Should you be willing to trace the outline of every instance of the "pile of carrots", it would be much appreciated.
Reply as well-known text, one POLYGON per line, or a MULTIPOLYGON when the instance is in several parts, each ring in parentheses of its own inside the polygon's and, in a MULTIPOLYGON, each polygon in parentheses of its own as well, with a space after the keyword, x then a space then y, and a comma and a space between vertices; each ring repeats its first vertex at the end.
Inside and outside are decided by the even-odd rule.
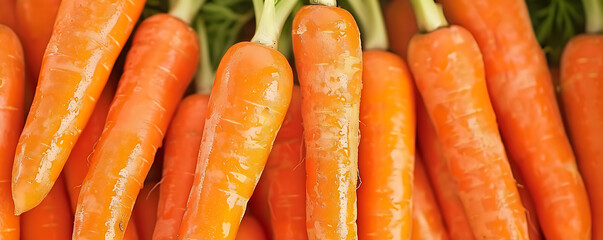
POLYGON ((221 239, 225 240, 448 239, 588 239, 603 240, 603 38, 603 0, 583 0, 585 32, 572 38, 564 47, 556 77, 533 30, 525 0, 340 0, 120 0, 6 0, 0 10, 0 239, 95 239, 158 240, 221 239), (223 16, 238 19, 230 26, 223 16))

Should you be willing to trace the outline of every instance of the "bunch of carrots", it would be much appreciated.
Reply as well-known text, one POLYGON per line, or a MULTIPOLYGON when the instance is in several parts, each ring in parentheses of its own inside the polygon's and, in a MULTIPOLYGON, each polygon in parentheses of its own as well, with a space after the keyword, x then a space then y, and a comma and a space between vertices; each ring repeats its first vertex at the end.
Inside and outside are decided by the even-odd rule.
POLYGON ((550 8, 568 7, 567 13, 584 20, 584 32, 562 41, 559 62, 550 63, 551 50, 537 33, 551 35, 549 26, 533 26, 530 18, 543 19, 542 11, 532 11, 522 0, 347 0, 84 0, 4 0, 0 13, 0 239, 153 240, 244 240, 453 239, 457 240, 488 239, 603 239, 603 95, 603 0, 582 0, 580 12, 563 0, 553 0, 550 8))

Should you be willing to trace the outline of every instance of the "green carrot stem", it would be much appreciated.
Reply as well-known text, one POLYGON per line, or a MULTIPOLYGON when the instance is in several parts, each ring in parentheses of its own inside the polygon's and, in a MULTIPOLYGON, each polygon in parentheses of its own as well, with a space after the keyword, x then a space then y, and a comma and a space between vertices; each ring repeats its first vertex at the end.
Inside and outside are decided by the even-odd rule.
POLYGON ((378 0, 349 0, 348 2, 358 21, 362 31, 364 50, 388 50, 388 45, 387 32, 381 10, 378 0))
POLYGON ((296 0, 280 0, 277 7, 274 0, 266 0, 263 4, 261 15, 256 15, 257 26, 256 32, 251 41, 276 49, 278 46, 278 40, 284 24, 291 11, 296 4, 296 0))
POLYGON ((199 64, 195 81, 196 93, 209 94, 211 91, 215 76, 215 71, 212 66, 211 62, 207 32, 205 28, 205 23, 202 17, 198 17, 196 20, 196 28, 199 39, 200 44, 201 58, 199 64))
POLYGON ((337 1, 335 0, 310 0, 310 3, 316 5, 322 5, 334 7, 337 6, 337 1))
POLYGON ((189 24, 190 24, 193 19, 205 1, 206 0, 179 0, 177 1, 176 1, 169 13, 171 15, 179 18, 185 22, 189 24))
POLYGON ((444 16, 443 11, 441 5, 437 4, 432 0, 410 0, 416 17, 418 27, 421 32, 431 32, 436 30, 436 29, 448 26, 447 20, 444 16))
POLYGON ((586 33, 603 33, 603 0, 583 0, 584 10, 585 8, 586 26, 586 33))

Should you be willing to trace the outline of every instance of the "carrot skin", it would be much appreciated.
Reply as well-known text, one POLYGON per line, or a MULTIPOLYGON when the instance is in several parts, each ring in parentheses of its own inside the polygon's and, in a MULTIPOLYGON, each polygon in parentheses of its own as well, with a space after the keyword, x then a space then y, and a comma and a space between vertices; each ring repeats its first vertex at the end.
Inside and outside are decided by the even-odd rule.
POLYGON ((301 89, 296 85, 293 89, 291 102, 281 128, 276 138, 274 145, 267 162, 265 173, 272 176, 271 181, 266 183, 268 189, 267 200, 269 208, 271 223, 272 239, 277 240, 304 240, 308 239, 305 223, 306 216, 305 209, 306 193, 305 195, 306 175, 304 160, 302 115, 301 108, 301 89))
POLYGON ((284 56, 274 49, 256 43, 242 42, 231 46, 220 62, 210 97, 208 110, 193 185, 187 204, 187 208, 180 229, 178 239, 235 239, 239 226, 247 205, 264 167, 277 133, 281 125, 290 102, 293 82, 292 70, 284 56))
POLYGON ((600 170, 603 165, 603 138, 603 112, 601 108, 603 104, 603 35, 581 35, 574 38, 567 44, 561 60, 561 69, 560 88, 570 135, 583 179, 588 191, 592 216, 592 239, 603 240, 603 191, 601 187, 603 180, 600 170))
POLYGON ((418 29, 414 13, 409 0, 391 0, 384 9, 384 16, 391 50, 400 56, 404 59, 407 59, 407 51, 410 40, 413 35, 418 32, 418 29))
POLYGON ((3 1, 3 6, 0 10, 0 24, 6 26, 14 31, 17 31, 17 18, 15 13, 16 5, 17 0, 7 0, 3 1))
POLYGON ((265 232, 263 227, 260 222, 260 221, 251 215, 245 215, 241 221, 240 228, 235 240, 264 240, 268 239, 265 232))
POLYGON ((418 100, 417 109, 417 131, 419 146, 421 153, 421 158, 432 186, 450 238, 457 240, 471 240, 475 239, 464 208, 460 200, 458 187, 448 167, 445 156, 444 156, 433 125, 422 100, 418 100))
POLYGON ((154 187, 158 186, 154 181, 149 183, 145 183, 144 187, 140 190, 139 197, 137 197, 136 202, 134 206, 132 216, 138 224, 136 226, 137 232, 141 239, 152 239, 156 221, 157 221, 157 209, 159 198, 159 189, 154 187))
POLYGON ((17 36, 11 29, 6 26, 0 24, 0 57, 0 79, 2 79, 2 86, 0 89, 0 130, 3 134, 0 134, 0 239, 13 240, 19 240, 19 217, 13 214, 14 208, 14 204, 10 194, 11 190, 10 182, 12 161, 20 132, 24 120, 23 103, 25 76, 24 58, 21 45, 17 36))
POLYGON ((358 233, 360 239, 409 239, 411 235, 413 174, 415 150, 415 115, 414 88, 410 72, 405 62, 395 54, 383 51, 366 51, 363 55, 363 85, 360 106, 360 132, 361 136, 359 148, 359 171, 362 182, 358 190, 358 233))
POLYGON ((528 190, 525 186, 525 181, 518 168, 516 163, 511 160, 510 163, 513 174, 517 182, 518 190, 522 203, 526 210, 526 214, 528 223, 528 232, 530 240, 539 240, 543 239, 541 228, 537 216, 535 204, 528 190))
POLYGON ((301 7, 293 20, 293 46, 296 65, 302 93, 302 115, 304 123, 304 138, 306 149, 306 225, 309 239, 357 239, 357 211, 356 190, 358 173, 359 113, 362 84, 362 55, 358 26, 350 13, 342 8, 313 5, 301 7))
POLYGON ((87 122, 110 74, 113 65, 135 24, 144 5, 145 0, 118 0, 102 1, 88 0, 84 2, 80 0, 63 0, 60 6, 53 32, 42 61, 39 82, 33 102, 17 147, 13 168, 12 193, 15 204, 15 212, 19 214, 32 208, 39 204, 50 190, 63 167, 82 130, 87 122))
POLYGON ((176 239, 185 210, 190 191, 193 184, 194 175, 208 106, 209 96, 201 94, 195 94, 187 97, 181 102, 168 129, 165 141, 164 150, 165 148, 162 179, 159 189, 160 193, 157 214, 157 219, 153 236, 153 240, 176 239))
POLYGON ((135 34, 130 51, 127 56, 123 74, 107 117, 105 127, 91 157, 91 167, 85 179, 79 196, 74 228, 73 239, 93 239, 106 237, 112 239, 122 239, 125 228, 128 224, 136 197, 152 164, 157 149, 162 143, 165 132, 181 98, 196 69, 199 56, 199 49, 197 37, 193 29, 179 19, 166 14, 157 14, 143 21, 135 34))
POLYGON ((563 239, 591 239, 591 217, 589 203, 585 187, 577 166, 576 161, 566 134, 556 101, 552 82, 543 51, 538 44, 533 31, 525 1, 521 0, 500 1, 496 0, 473 1, 469 0, 441 0, 445 14, 451 22, 466 27, 475 37, 483 53, 487 77, 487 86, 491 95, 491 99, 510 158, 517 162, 521 172, 525 179, 527 188, 535 201, 538 215, 545 237, 550 240, 563 239))
POLYGON ((476 239, 528 239, 525 213, 516 187, 498 129, 486 86, 484 69, 481 54, 477 44, 469 32, 461 27, 455 25, 446 28, 442 28, 427 34, 415 35, 411 40, 409 48, 409 57, 410 67, 415 78, 417 86, 424 100, 429 116, 432 121, 452 175, 458 184, 459 194, 476 239))
POLYGON ((430 239, 431 240, 440 240, 449 239, 447 232, 444 226, 441 214, 428 178, 425 171, 425 167, 420 159, 416 159, 414 171, 414 188, 412 198, 413 209, 412 216, 412 235, 411 239, 416 240, 430 239))
POLYGON ((50 240, 62 240, 69 239, 73 228, 73 214, 71 210, 66 187, 62 175, 61 175, 45 199, 36 207, 22 215, 21 220, 21 240, 37 240, 41 239, 50 240))

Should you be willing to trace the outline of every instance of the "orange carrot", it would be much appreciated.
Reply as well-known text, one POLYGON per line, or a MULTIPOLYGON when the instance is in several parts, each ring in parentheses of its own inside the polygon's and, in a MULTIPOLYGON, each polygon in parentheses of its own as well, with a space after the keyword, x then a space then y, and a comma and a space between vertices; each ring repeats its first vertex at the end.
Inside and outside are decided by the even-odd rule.
POLYGON ((431 183, 436 197, 445 223, 447 227, 448 233, 451 239, 466 240, 471 240, 475 239, 463 206, 459 197, 458 186, 449 170, 439 142, 438 141, 435 130, 426 110, 424 103, 420 100, 417 105, 417 135, 422 158, 426 171, 431 183))
POLYGON ((358 215, 359 239, 407 239, 411 236, 413 171, 415 142, 415 108, 412 78, 407 66, 399 56, 383 51, 366 51, 363 55, 363 81, 362 98, 360 106, 360 130, 361 136, 359 150, 359 171, 362 182, 358 190, 358 215))
POLYGON ((141 239, 147 239, 149 240, 153 238, 153 234, 157 220, 157 209, 159 198, 159 189, 156 189, 157 183, 155 182, 147 182, 141 190, 134 206, 132 216, 138 224, 136 226, 138 234, 141 239))
POLYGON ((0 24, 3 25, 7 26, 12 29, 17 29, 17 21, 15 12, 17 0, 4 0, 2 4, 3 8, 0 8, 0 24))
POLYGON ((260 222, 254 217, 250 215, 245 215, 242 219, 239 231, 237 235, 235 240, 264 240, 268 239, 260 222))
POLYGON ((114 239, 122 239, 125 228, 130 218, 132 207, 152 163, 157 149, 161 144, 171 118, 197 66, 199 47, 195 32, 182 21, 166 14, 158 14, 143 21, 135 34, 126 62, 123 74, 107 117, 105 127, 91 157, 91 167, 83 183, 79 198, 75 219, 73 239, 107 238, 114 239))
POLYGON ((561 59, 561 68, 560 87, 568 128, 580 169, 588 191, 592 216, 592 239, 603 240, 603 190, 601 186, 603 182, 603 176, 599 170, 603 164, 601 157, 603 153, 603 110, 601 106, 603 102, 603 89, 601 88, 603 79, 603 2, 595 0, 584 0, 587 22, 586 26, 587 34, 580 35, 573 38, 566 46, 561 59))
POLYGON ((446 14, 452 22, 466 27, 475 37, 483 54, 487 77, 487 85, 509 155, 518 165, 520 171, 525 178, 527 187, 535 202, 541 226, 547 239, 591 239, 591 215, 586 190, 576 164, 575 158, 565 132, 556 101, 550 75, 543 52, 538 44, 531 25, 525 1, 521 0, 500 1, 496 0, 485 0, 477 2, 472 0, 441 0, 446 14))
POLYGON ((479 239, 528 239, 526 217, 498 130, 494 114, 487 91, 482 57, 476 42, 467 30, 455 25, 448 27, 440 8, 431 0, 412 0, 420 30, 426 34, 417 34, 411 39, 408 58, 418 89, 422 96, 429 116, 432 121, 453 178, 458 184, 459 194, 475 237, 479 239))
POLYGON ((43 55, 52 33, 55 20, 61 0, 20 0, 16 2, 16 11, 17 23, 19 27, 19 34, 22 40, 27 63, 27 90, 34 94, 37 83, 43 55))
POLYGON ((539 222, 537 217, 535 204, 528 190, 525 186, 525 182, 523 177, 519 171, 517 165, 514 161, 510 160, 510 163, 513 175, 517 181, 518 190, 522 203, 526 210, 526 215, 528 223, 528 232, 530 240, 539 240, 543 239, 543 238, 539 222))
POLYGON ((311 5, 302 7, 297 13, 293 22, 293 45, 296 65, 302 93, 302 115, 304 123, 304 138, 306 149, 306 225, 309 239, 357 239, 356 211, 356 191, 358 172, 357 166, 359 137, 359 115, 362 69, 362 56, 359 32, 355 20, 349 12, 341 8, 333 7, 336 3, 324 0, 332 6, 311 5))
MULTIPOLYGON (((263 226, 267 227, 266 231, 269 235, 273 233, 269 227, 272 226, 271 219, 270 207, 268 201, 268 197, 270 185, 274 180, 274 175, 272 169, 276 168, 272 163, 275 161, 271 161, 273 154, 278 151, 279 152, 276 139, 272 150, 267 161, 265 168, 251 197, 248 204, 248 211, 256 217, 260 222, 263 226)), ((305 214, 304 217, 305 220, 305 214)))
POLYGON ((52 35, 42 61, 38 87, 16 151, 12 177, 12 193, 15 204, 15 213, 20 214, 38 205, 50 190, 63 167, 82 130, 86 124, 103 89, 113 65, 137 20, 145 1, 141 0, 111 0, 105 1, 85 0, 64 0, 60 7, 52 35))
POLYGON ((0 239, 13 240, 19 240, 19 218, 13 214, 14 206, 12 198, 10 196, 11 189, 10 182, 11 171, 10 171, 19 134, 23 124, 23 103, 25 75, 24 72, 24 59, 21 44, 16 34, 8 27, 0 24, 0 57, 0 79, 2 79, 2 87, 0 87, 0 124, 0 130, 4 134, 0 134, 0 239))
POLYGON ((413 210, 412 215, 412 240, 421 240, 428 239, 433 240, 444 239, 448 239, 448 236, 442 220, 435 197, 428 179, 422 161, 416 158, 414 172, 414 189, 412 197, 413 210))
MULTIPOLYGON (((193 184, 179 233, 178 239, 235 239, 248 202, 264 168, 274 140, 281 125, 290 102, 293 82, 292 70, 284 56, 275 50, 280 30, 290 9, 277 12, 274 0, 267 0, 264 4, 258 28, 252 42, 241 42, 230 47, 220 62, 210 96, 209 105, 193 184), (285 16, 281 19, 275 19, 276 15, 285 16)), ((279 1, 280 6, 287 6, 295 1, 279 1)))
POLYGON ((391 0, 384 9, 384 14, 391 50, 406 60, 407 57, 407 51, 409 42, 412 36, 418 31, 414 14, 409 0, 391 0))
POLYGON ((168 129, 165 141, 165 154, 163 168, 163 177, 161 181, 157 217, 153 239, 157 240, 168 239, 176 239, 183 216, 186 209, 186 205, 192 184, 204 126, 209 95, 196 94, 187 97, 181 102, 168 129))
POLYGON ((69 239, 73 228, 73 214, 70 208, 70 205, 66 187, 62 175, 60 175, 52 189, 44 200, 37 206, 21 216, 21 240, 37 240, 41 239, 50 240, 62 240, 69 239))
POLYGON ((301 110, 301 93, 299 87, 294 87, 293 89, 291 102, 281 128, 277 136, 272 150, 269 156, 265 172, 269 175, 273 176, 271 181, 267 183, 268 193, 267 200, 271 216, 271 229, 274 240, 293 240, 297 239, 302 240, 308 239, 305 223, 305 197, 306 173, 303 158, 303 134, 301 110))

